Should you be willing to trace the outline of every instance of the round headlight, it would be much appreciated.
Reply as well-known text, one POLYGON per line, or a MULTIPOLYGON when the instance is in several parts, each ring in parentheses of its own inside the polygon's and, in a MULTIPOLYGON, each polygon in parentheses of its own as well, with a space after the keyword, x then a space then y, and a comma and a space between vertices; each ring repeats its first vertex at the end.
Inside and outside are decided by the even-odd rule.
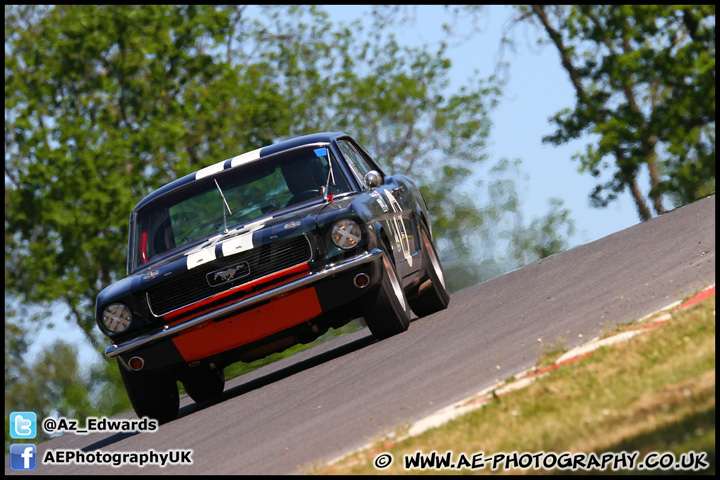
POLYGON ((132 319, 132 314, 130 308, 123 304, 119 303, 114 303, 109 305, 104 309, 102 321, 105 326, 110 332, 117 333, 123 332, 131 325, 132 319))
POLYGON ((344 250, 352 249, 360 243, 362 236, 362 232, 360 226, 354 221, 350 219, 343 219, 336 222, 333 226, 331 232, 331 239, 336 246, 344 250))

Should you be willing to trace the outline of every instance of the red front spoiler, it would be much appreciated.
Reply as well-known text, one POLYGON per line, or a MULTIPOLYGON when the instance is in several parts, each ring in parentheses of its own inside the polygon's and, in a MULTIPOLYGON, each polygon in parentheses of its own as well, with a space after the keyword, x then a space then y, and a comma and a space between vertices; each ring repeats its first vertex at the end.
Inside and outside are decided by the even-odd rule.
POLYGON ((311 319, 322 313, 314 287, 309 287, 279 296, 260 306, 221 321, 207 321, 184 331, 172 340, 180 353, 187 362, 197 360, 235 348, 263 338, 311 319))

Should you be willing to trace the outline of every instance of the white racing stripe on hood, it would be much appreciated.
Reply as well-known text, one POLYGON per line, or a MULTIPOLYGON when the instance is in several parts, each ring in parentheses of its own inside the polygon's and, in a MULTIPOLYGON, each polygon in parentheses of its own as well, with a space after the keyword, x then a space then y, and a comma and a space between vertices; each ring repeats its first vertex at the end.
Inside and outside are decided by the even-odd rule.
POLYGON ((223 257, 239 253, 243 251, 249 250, 253 248, 253 240, 252 242, 253 233, 249 232, 238 236, 231 239, 222 243, 221 245, 223 257))
POLYGON ((215 250, 216 249, 212 248, 206 248, 197 252, 191 254, 187 256, 187 268, 188 270, 216 259, 215 250))
MULTIPOLYGON (((242 230, 249 230, 241 234, 236 235, 226 241, 220 243, 222 251, 222 256, 225 257, 245 251, 250 250, 254 248, 253 237, 254 232, 264 227, 264 223, 262 221, 249 224, 242 228, 242 230)), ((215 247, 225 235, 217 235, 208 241, 185 254, 187 259, 187 269, 191 269, 213 260, 217 258, 215 247)))

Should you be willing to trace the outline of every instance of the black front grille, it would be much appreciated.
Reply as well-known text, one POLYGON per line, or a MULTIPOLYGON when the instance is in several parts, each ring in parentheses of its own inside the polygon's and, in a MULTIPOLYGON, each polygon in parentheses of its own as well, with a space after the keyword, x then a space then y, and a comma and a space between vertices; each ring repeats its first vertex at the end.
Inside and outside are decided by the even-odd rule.
POLYGON ((232 288, 285 269, 311 260, 311 246, 306 236, 296 236, 211 262, 205 265, 192 269, 178 277, 162 283, 148 290, 148 297, 151 309, 155 315, 160 316, 232 288), (224 282, 224 277, 229 279, 224 282))

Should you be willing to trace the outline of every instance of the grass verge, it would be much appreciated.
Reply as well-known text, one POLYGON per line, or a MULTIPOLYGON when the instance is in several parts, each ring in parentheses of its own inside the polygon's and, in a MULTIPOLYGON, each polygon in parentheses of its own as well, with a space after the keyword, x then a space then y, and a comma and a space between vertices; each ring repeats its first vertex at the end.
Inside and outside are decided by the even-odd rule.
MULTIPOLYGON (((482 407, 419 435, 391 443, 379 440, 372 448, 350 455, 331 465, 314 465, 304 473, 353 475, 366 474, 538 474, 559 473, 582 474, 715 474, 715 294, 690 308, 672 313, 672 319, 623 342, 603 347, 583 359, 551 371, 521 390, 498 396, 482 407), (562 454, 616 454, 613 458, 637 452, 634 468, 609 468, 560 469, 533 468, 536 464, 524 453, 535 454, 539 452, 562 454), (489 461, 484 468, 472 469, 472 461, 480 451, 485 459, 501 452, 509 455, 516 451, 515 461, 499 465, 493 470, 489 461), (434 451, 436 459, 447 456, 458 468, 436 468, 440 462, 426 464, 426 468, 404 469, 405 457, 431 459, 434 451), (707 467, 693 471, 675 467, 677 462, 691 458, 703 460, 707 467), (674 460, 670 468, 637 469, 640 462, 674 460), (374 460, 387 453, 392 454, 393 464, 382 470, 375 467, 374 460), (520 467, 523 459, 530 465, 528 469, 503 467, 520 467)), ((631 324, 637 328, 654 323, 655 317, 631 324)))

